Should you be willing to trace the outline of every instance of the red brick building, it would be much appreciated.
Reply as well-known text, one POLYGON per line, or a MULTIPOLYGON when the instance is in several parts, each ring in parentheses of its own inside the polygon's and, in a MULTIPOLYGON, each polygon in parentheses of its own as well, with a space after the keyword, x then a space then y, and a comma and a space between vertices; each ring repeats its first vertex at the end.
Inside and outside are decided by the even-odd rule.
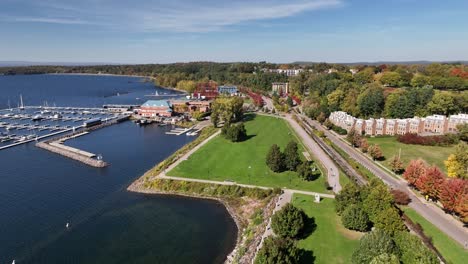
POLYGON ((206 82, 198 83, 193 95, 194 98, 204 99, 211 100, 215 99, 219 94, 218 90, 218 86, 216 82, 212 81, 208 81, 210 82, 206 82))
POLYGON ((167 117, 171 117, 173 112, 171 104, 168 101, 164 100, 150 100, 141 105, 139 112, 140 115, 144 117, 155 117, 160 116, 167 117))

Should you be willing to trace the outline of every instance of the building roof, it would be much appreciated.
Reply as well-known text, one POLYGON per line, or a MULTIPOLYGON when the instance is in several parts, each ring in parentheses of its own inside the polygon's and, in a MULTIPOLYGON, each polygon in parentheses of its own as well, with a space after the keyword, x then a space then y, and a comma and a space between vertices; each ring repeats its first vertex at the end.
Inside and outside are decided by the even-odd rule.
POLYGON ((170 108, 171 106, 170 102, 166 100, 148 100, 141 106, 150 107, 165 107, 170 108))

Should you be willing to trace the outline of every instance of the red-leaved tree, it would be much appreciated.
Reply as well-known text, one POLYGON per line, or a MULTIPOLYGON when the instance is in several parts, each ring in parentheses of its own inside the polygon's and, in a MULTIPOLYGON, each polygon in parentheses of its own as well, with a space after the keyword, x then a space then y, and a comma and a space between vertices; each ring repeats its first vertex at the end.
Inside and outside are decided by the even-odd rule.
POLYGON ((441 188, 439 199, 443 205, 445 210, 449 212, 455 212, 455 209, 460 206, 462 202, 468 202, 463 200, 463 196, 468 194, 468 181, 461 179, 447 179, 441 188))
POLYGON ((432 199, 437 200, 442 187, 445 181, 445 176, 439 168, 435 166, 433 166, 426 169, 424 174, 416 180, 415 185, 423 194, 428 195, 432 199))
POLYGON ((419 177, 420 177, 425 174, 426 169, 426 165, 423 160, 417 159, 419 160, 411 160, 406 168, 404 173, 403 176, 408 182, 411 186, 415 186, 415 184, 419 177))

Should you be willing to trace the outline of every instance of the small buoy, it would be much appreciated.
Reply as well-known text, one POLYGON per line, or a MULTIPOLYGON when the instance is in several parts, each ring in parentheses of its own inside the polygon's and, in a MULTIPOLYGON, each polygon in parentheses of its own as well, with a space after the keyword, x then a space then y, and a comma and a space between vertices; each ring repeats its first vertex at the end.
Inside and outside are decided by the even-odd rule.
POLYGON ((66 226, 67 230, 69 227, 69 223, 67 221, 66 226))

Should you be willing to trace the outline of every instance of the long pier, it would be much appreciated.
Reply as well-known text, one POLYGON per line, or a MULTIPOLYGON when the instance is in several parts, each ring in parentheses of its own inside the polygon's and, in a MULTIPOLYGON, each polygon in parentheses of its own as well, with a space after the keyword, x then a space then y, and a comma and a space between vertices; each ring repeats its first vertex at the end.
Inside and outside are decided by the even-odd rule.
POLYGON ((108 166, 108 163, 102 160, 92 158, 97 155, 84 151, 71 147, 60 144, 62 143, 54 142, 48 143, 44 142, 40 142, 35 145, 38 147, 61 155, 78 161, 90 166, 100 168, 108 166))

